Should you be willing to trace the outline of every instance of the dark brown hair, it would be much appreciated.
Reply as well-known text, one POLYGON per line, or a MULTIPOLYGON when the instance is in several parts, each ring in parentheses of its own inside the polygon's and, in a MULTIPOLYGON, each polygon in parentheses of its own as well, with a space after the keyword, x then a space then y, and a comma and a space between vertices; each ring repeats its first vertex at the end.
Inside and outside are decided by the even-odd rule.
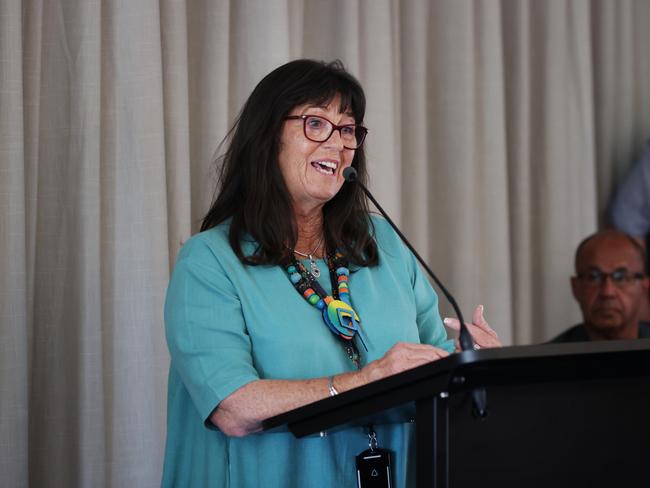
MULTIPOLYGON (((232 248, 244 264, 286 264, 292 257, 287 247, 295 247, 297 232, 290 196, 278 164, 280 140, 284 119, 294 107, 308 103, 322 105, 330 102, 338 95, 340 99, 340 113, 351 111, 356 123, 362 124, 365 113, 365 95, 358 81, 346 71, 340 61, 329 63, 304 59, 290 62, 274 70, 259 82, 244 105, 234 125, 224 140, 228 145, 222 160, 216 197, 201 226, 201 232, 214 227, 230 218, 229 241, 232 248), (253 255, 244 255, 241 242, 248 237, 258 243, 253 255)), ((378 263, 377 247, 372 235, 374 231, 369 216, 367 200, 358 185, 345 183, 337 195, 324 205, 324 236, 328 252, 339 249, 353 265, 372 266, 378 263)), ((365 152, 363 146, 356 150, 352 163, 357 172, 357 177, 364 185, 367 181, 365 152)))

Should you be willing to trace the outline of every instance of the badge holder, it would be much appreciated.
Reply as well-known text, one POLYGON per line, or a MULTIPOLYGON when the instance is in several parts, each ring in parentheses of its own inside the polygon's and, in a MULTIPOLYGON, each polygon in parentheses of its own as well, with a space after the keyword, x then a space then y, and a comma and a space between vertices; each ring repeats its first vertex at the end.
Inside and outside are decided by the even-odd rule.
POLYGON ((374 430, 371 426, 368 433, 369 441, 369 449, 356 456, 356 460, 358 488, 391 488, 392 484, 391 451, 379 448, 377 444, 377 438, 374 430))

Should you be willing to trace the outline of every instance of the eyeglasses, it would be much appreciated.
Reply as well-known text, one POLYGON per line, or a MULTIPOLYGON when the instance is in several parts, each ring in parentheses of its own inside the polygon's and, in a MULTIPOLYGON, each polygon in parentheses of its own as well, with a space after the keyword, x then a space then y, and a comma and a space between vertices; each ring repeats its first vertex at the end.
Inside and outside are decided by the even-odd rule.
POLYGON ((330 138, 334 130, 338 130, 345 149, 358 149, 362 144, 367 134, 368 129, 360 125, 354 124, 349 124, 337 125, 324 117, 312 115, 291 115, 284 118, 287 120, 294 120, 303 119, 303 129, 305 137, 314 142, 325 142, 330 138))
POLYGON ((633 273, 625 268, 619 268, 610 273, 606 273, 597 268, 593 268, 586 272, 577 274, 577 278, 581 280, 585 285, 594 287, 602 285, 608 277, 609 277, 614 285, 620 288, 627 287, 635 281, 641 280, 645 278, 645 274, 640 272, 633 273))

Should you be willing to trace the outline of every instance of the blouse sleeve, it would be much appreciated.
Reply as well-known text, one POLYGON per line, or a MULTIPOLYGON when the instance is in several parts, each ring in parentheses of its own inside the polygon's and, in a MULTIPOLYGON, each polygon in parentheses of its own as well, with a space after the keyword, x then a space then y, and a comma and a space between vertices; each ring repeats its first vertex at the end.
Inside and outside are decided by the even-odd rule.
POLYGON ((250 338, 247 331, 238 294, 209 244, 198 235, 186 243, 180 253, 168 287, 165 306, 165 320, 166 336, 173 368, 177 370, 204 422, 222 400, 246 384, 259 378, 253 364, 250 338))
POLYGON ((421 270, 413 254, 409 252, 411 269, 413 270, 412 277, 413 290, 415 297, 418 329, 421 343, 428 344, 444 349, 451 353, 456 349, 453 340, 448 338, 446 330, 441 319, 438 304, 438 296, 421 270))

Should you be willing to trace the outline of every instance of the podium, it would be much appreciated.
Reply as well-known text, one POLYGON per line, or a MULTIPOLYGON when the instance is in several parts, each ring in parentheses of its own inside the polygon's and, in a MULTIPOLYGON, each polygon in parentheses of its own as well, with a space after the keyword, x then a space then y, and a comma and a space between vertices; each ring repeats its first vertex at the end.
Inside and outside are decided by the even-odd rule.
POLYGON ((264 420, 263 430, 287 428, 297 437, 359 425, 412 420, 416 425, 416 479, 418 488, 479 486, 484 487, 575 487, 650 486, 647 466, 650 462, 650 338, 631 341, 610 341, 506 347, 463 352, 264 420), (481 419, 474 411, 470 393, 477 390, 486 392, 487 415, 481 419))

